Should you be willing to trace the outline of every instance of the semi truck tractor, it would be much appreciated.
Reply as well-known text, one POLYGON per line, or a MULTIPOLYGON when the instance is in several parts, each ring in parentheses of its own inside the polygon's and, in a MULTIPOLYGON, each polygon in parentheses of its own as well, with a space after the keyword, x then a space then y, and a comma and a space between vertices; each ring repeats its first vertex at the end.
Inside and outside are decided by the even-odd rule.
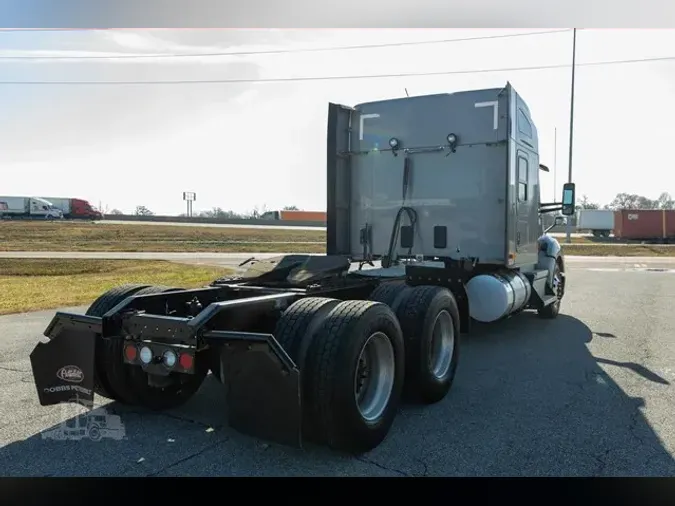
POLYGON ((93 207, 87 200, 76 198, 44 197, 43 197, 63 212, 64 218, 69 219, 80 219, 99 220, 103 218, 103 216, 101 212, 93 207))
POLYGON ((327 254, 323 255, 289 255, 273 259, 245 261, 239 272, 198 289, 132 284, 115 287, 97 298, 84 314, 57 312, 43 334, 50 340, 38 343, 30 357, 39 402, 45 406, 70 401, 75 393, 79 403, 90 406, 97 395, 142 409, 165 410, 179 406, 195 395, 209 371, 224 387, 229 425, 244 433, 278 443, 300 446, 309 440, 341 451, 359 454, 376 448, 387 436, 402 402, 431 404, 443 401, 452 387, 460 360, 461 336, 470 332, 474 322, 497 322, 524 311, 534 311, 543 319, 557 318, 567 289, 566 266, 559 243, 541 227, 541 213, 561 211, 565 217, 575 212, 575 185, 564 184, 562 202, 540 203, 540 171, 538 133, 525 100, 507 83, 505 87, 375 101, 350 107, 332 103, 328 105, 327 146, 327 254))
POLYGON ((0 196, 0 219, 46 219, 50 220, 63 218, 63 212, 57 208, 50 202, 42 198, 34 197, 0 196))

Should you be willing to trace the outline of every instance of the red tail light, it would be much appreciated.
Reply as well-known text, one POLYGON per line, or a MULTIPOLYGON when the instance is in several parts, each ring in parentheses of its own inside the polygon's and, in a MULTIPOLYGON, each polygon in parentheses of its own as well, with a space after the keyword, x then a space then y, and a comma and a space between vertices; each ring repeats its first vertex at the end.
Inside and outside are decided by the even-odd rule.
POLYGON ((128 361, 133 362, 137 357, 137 350, 135 346, 133 345, 127 345, 124 350, 125 356, 128 361))
POLYGON ((184 353, 180 355, 179 359, 179 363, 180 367, 186 370, 190 370, 193 366, 193 362, 194 362, 193 358, 190 354, 186 353, 184 353))

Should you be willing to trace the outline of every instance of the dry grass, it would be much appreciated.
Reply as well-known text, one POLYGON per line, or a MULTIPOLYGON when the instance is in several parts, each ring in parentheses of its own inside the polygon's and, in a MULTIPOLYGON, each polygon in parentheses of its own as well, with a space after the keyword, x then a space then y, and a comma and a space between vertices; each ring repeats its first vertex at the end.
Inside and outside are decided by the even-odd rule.
POLYGON ((186 265, 163 261, 28 259, 0 259, 0 314, 5 314, 88 304, 105 291, 115 286, 127 283, 136 283, 182 287, 197 287, 206 285, 215 279, 232 271, 224 268, 186 265))
POLYGON ((129 225, 59 222, 27 222, 0 222, 0 251, 63 251, 158 252, 299 252, 320 253, 325 252, 326 231, 228 228, 218 227, 151 225, 129 225))
MULTIPOLYGON (((326 231, 228 228, 220 227, 153 225, 129 225, 59 222, 0 222, 0 251, 44 251, 159 252, 234 252, 243 253, 254 252, 325 253, 326 231)), ((564 244, 564 237, 557 237, 568 255, 602 256, 675 256, 675 247, 633 244, 625 246, 617 245, 613 239, 573 236, 571 245, 564 244)))

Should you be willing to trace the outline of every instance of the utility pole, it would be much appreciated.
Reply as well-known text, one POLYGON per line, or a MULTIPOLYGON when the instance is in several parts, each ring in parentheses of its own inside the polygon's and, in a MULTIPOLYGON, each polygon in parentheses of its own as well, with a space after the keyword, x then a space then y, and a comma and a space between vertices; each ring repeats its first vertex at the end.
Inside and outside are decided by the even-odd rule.
POLYGON ((554 149, 553 172, 553 196, 550 202, 556 202, 557 200, 557 142, 557 126, 554 129, 554 149))
MULTIPOLYGON (((572 61, 571 85, 570 108, 569 135, 569 146, 568 169, 568 183, 572 182, 573 143, 574 115, 575 76, 576 62, 576 35, 577 29, 574 27, 573 32, 572 61)), ((567 216, 567 224, 566 243, 571 245, 571 232, 572 228, 571 221, 571 216, 567 216)))

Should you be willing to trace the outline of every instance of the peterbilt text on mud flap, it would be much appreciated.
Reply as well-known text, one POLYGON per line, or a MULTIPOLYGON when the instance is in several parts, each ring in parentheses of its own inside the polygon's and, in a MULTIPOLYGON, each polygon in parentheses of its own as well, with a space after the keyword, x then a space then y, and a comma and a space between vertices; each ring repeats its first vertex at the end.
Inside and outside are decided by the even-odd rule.
POLYGON ((559 243, 540 228, 542 212, 574 213, 574 184, 565 184, 563 203, 540 203, 539 164, 537 129, 524 101, 509 84, 502 88, 387 100, 350 107, 329 104, 327 150, 327 256, 291 255, 267 261, 249 260, 242 275, 219 279, 201 290, 126 284, 102 294, 83 315, 58 312, 45 332, 52 341, 37 346, 31 357, 40 402, 45 405, 66 401, 67 394, 57 389, 78 387, 82 390, 123 403, 154 409, 169 409, 184 403, 198 390, 209 370, 226 388, 229 424, 239 431, 281 443, 299 445, 308 440, 349 452, 366 452, 377 446, 387 436, 401 401, 436 403, 445 398, 453 383, 459 360, 460 333, 469 332, 471 321, 494 322, 530 308, 544 318, 556 318, 566 289, 565 264, 559 243), (72 363, 82 371, 81 382, 70 382, 56 372, 72 363))

